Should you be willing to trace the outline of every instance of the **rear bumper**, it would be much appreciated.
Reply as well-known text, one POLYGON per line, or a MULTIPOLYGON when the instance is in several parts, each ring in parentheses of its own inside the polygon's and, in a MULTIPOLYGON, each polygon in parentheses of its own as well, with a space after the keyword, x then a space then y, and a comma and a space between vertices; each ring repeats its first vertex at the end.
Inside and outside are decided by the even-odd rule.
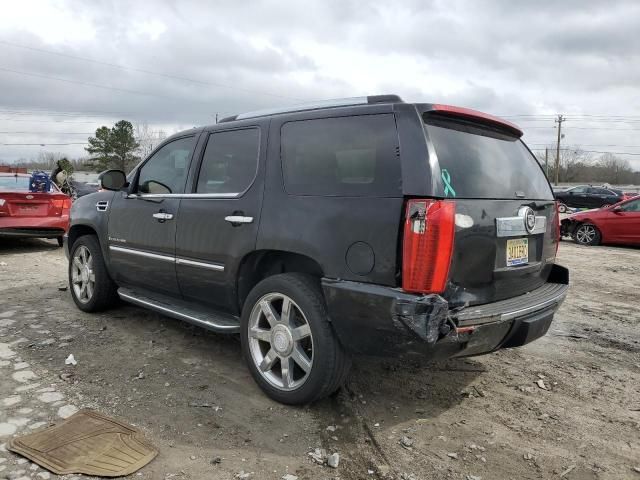
POLYGON ((69 226, 69 215, 65 214, 58 217, 6 217, 0 218, 0 237, 25 237, 48 238, 54 238, 63 236, 68 230, 69 226))
POLYGON ((444 357, 477 355, 490 352, 500 348, 509 348, 524 345, 544 335, 550 326, 554 314, 565 298, 568 288, 568 270, 555 264, 547 284, 527 294, 494 303, 452 311, 444 298, 438 295, 410 295, 398 289, 354 282, 324 279, 322 284, 331 320, 335 331, 345 348, 354 353, 378 355, 396 355, 408 353, 415 353, 438 358, 444 357))

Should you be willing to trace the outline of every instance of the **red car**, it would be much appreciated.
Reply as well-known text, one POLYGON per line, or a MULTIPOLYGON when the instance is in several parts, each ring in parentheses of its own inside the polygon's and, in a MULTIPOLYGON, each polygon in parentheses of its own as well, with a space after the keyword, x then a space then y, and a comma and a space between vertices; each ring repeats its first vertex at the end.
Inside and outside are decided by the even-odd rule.
POLYGON ((25 174, 0 173, 0 237, 25 237, 56 238, 61 247, 63 242, 63 236, 69 229, 69 214, 71 206, 71 198, 63 193, 52 183, 49 192, 31 192, 29 188, 31 175, 25 174))
POLYGON ((562 236, 569 236, 581 245, 597 245, 601 243, 614 244, 640 245, 640 197, 637 196, 611 206, 580 212, 569 216, 562 221, 562 236))

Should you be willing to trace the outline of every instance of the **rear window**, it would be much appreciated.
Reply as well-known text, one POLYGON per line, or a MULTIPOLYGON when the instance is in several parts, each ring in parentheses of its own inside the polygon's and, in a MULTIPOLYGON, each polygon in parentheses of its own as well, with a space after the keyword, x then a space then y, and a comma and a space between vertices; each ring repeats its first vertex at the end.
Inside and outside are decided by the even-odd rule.
POLYGON ((470 124, 432 118, 425 116, 425 128, 436 152, 442 175, 442 191, 437 194, 447 197, 499 199, 514 199, 519 198, 553 200, 553 194, 544 174, 536 160, 519 139, 470 124))
POLYGON ((401 176, 395 120, 393 114, 375 114, 288 122, 283 125, 281 132, 281 153, 286 192, 296 195, 351 196, 401 196, 401 176))
POLYGON ((29 190, 29 183, 30 177, 0 176, 0 190, 10 190, 25 191, 29 190))

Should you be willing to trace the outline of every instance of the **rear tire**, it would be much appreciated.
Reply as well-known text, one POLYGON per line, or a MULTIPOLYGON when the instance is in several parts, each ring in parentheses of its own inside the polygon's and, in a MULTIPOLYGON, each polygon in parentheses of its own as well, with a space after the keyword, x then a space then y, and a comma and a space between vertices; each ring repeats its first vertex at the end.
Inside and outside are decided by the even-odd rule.
POLYGON ((574 232, 573 237, 574 241, 579 244, 587 246, 594 246, 600 244, 601 240, 601 234, 596 226, 588 223, 584 223, 577 226, 574 232))
POLYGON ((72 298, 79 309, 86 312, 97 312, 112 306, 118 301, 117 287, 108 274, 98 239, 95 235, 86 235, 77 239, 71 247, 70 257, 68 270, 69 286, 72 298))
POLYGON ((257 284, 250 292, 243 307, 241 322, 241 341, 243 354, 253 378, 269 397, 284 404, 297 405, 307 404, 332 394, 343 384, 351 365, 350 358, 336 338, 330 324, 324 298, 317 279, 309 275, 297 273, 291 273, 271 276, 257 284))

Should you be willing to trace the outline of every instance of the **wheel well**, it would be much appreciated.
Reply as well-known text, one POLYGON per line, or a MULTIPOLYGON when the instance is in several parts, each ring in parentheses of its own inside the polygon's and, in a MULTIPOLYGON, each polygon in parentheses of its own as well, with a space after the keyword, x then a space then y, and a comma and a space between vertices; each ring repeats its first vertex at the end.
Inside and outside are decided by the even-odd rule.
POLYGON ((68 233, 68 248, 71 252, 72 247, 76 240, 82 236, 87 235, 96 235, 96 231, 91 227, 84 225, 75 225, 71 227, 68 233))
POLYGON ((323 276, 323 271, 321 265, 311 258, 304 255, 291 252, 274 250, 261 250, 249 254, 242 261, 238 271, 237 282, 238 301, 239 309, 241 309, 247 296, 253 287, 262 280, 270 276, 282 273, 306 273, 319 278, 323 276))

